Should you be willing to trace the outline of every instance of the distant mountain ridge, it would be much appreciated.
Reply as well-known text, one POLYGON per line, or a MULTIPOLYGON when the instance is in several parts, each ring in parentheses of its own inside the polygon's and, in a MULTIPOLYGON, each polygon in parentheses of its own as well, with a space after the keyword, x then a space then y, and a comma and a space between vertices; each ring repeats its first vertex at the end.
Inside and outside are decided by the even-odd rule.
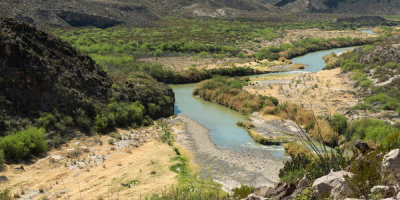
POLYGON ((317 12, 340 13, 348 13, 367 14, 371 14, 375 15, 380 14, 397 14, 400 9, 400 1, 388 0, 280 0, 273 5, 294 12, 304 11, 311 12, 317 12))
POLYGON ((234 19, 242 18, 263 19, 284 17, 283 13, 295 13, 299 14, 314 13, 330 13, 372 15, 377 15, 386 14, 390 15, 399 13, 400 9, 400 1, 388 0, 117 0, 113 1, 101 0, 53 0, 49 1, 35 0, 2 0, 0 3, 0 16, 10 17, 24 21, 32 24, 55 27, 82 26, 93 26, 101 28, 105 28, 119 24, 125 24, 129 26, 153 26, 154 22, 166 16, 206 17, 234 19))

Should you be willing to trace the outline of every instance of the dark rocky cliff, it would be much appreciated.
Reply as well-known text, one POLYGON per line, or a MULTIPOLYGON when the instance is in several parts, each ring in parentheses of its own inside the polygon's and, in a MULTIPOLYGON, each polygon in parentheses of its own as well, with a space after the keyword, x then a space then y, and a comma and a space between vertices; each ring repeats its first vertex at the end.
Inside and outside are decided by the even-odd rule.
POLYGON ((174 98, 173 91, 164 84, 160 83, 150 77, 142 75, 134 77, 119 84, 111 78, 88 56, 82 54, 65 42, 42 31, 31 25, 7 18, 0 18, 0 137, 10 128, 18 128, 32 123, 43 113, 58 113, 69 116, 74 117, 79 109, 89 118, 93 118, 97 109, 106 104, 117 95, 124 94, 118 101, 132 102, 139 101, 146 107, 151 103, 161 106, 157 113, 148 113, 152 118, 165 117, 173 114, 174 98))

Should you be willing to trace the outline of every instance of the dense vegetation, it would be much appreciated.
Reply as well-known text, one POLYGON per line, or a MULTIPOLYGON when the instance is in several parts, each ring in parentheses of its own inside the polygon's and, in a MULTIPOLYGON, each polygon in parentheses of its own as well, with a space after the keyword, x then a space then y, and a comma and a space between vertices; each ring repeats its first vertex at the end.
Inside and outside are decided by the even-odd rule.
POLYGON ((192 83, 211 78, 212 75, 241 76, 258 73, 247 67, 242 67, 218 69, 201 69, 194 67, 179 71, 166 68, 160 64, 140 62, 136 60, 145 57, 182 56, 190 55, 195 57, 220 59, 228 57, 250 58, 276 60, 281 56, 289 58, 317 50, 371 43, 373 39, 338 38, 326 40, 318 39, 305 39, 291 44, 284 44, 280 46, 260 49, 260 41, 267 41, 282 37, 286 30, 291 29, 316 28, 327 29, 338 29, 349 28, 347 23, 313 22, 296 23, 292 22, 284 23, 214 20, 187 20, 172 18, 168 18, 163 23, 151 28, 136 28, 116 27, 105 29, 54 30, 53 33, 83 52, 88 54, 106 71, 113 73, 130 73, 138 71, 146 72, 159 81, 166 83, 192 83), (248 55, 248 50, 257 52, 248 55))
POLYGON ((274 60, 278 60, 279 57, 292 58, 298 56, 303 55, 310 52, 335 48, 352 46, 356 46, 368 43, 371 43, 377 40, 376 38, 363 39, 355 38, 334 38, 325 40, 316 38, 308 38, 303 40, 295 42, 292 44, 284 44, 278 47, 272 46, 274 47, 265 48, 261 49, 256 52, 255 57, 260 60, 263 59, 274 60))
POLYGON ((248 84, 244 79, 236 78, 231 78, 220 76, 216 76, 211 79, 202 82, 194 89, 193 94, 201 97, 205 99, 219 104, 224 105, 234 110, 247 114, 260 110, 267 106, 274 106, 278 105, 278 100, 273 97, 266 97, 259 95, 254 95, 249 93, 242 88, 248 84))
POLYGON ((213 75, 232 76, 240 76, 251 75, 259 73, 259 72, 249 67, 229 67, 223 68, 203 69, 199 69, 195 67, 192 67, 188 69, 179 71, 169 69, 163 67, 159 64, 150 63, 146 63, 132 62, 134 63, 117 65, 108 71, 119 76, 124 76, 127 74, 134 74, 138 72, 143 72, 151 76, 160 82, 176 84, 191 83, 197 82, 211 78, 213 75))
POLYGON ((237 56, 240 50, 237 46, 242 47, 249 45, 252 40, 255 44, 262 40, 270 40, 281 37, 284 30, 295 29, 315 28, 328 29, 348 29, 358 24, 322 22, 289 22, 285 23, 267 22, 236 21, 216 20, 191 20, 171 18, 167 18, 155 27, 149 28, 136 28, 116 27, 104 29, 55 30, 53 33, 83 52, 89 53, 94 57, 107 54, 111 57, 121 54, 134 57, 151 56, 172 55, 180 53, 197 53, 206 52, 217 55, 221 54, 225 56, 237 56))

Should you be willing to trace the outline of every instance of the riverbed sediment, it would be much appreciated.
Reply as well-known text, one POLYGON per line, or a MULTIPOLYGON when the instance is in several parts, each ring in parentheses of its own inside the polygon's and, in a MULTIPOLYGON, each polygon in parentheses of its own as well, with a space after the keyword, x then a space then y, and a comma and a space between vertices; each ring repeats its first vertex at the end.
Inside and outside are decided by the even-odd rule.
POLYGON ((193 153, 194 162, 200 167, 199 171, 202 178, 207 178, 211 177, 215 181, 222 184, 222 188, 226 191, 230 191, 232 189, 241 185, 264 186, 272 186, 279 182, 279 171, 283 166, 284 159, 275 157, 264 148, 248 148, 244 147, 239 150, 220 148, 215 145, 211 139, 208 133, 209 130, 192 119, 179 114, 178 116, 170 121, 172 128, 177 135, 177 142, 189 150, 193 153))

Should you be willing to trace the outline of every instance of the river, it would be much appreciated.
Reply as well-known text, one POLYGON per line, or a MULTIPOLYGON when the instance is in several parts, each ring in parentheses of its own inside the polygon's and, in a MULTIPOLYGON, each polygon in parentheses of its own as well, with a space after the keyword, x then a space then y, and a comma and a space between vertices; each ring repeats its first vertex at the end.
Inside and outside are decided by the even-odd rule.
MULTIPOLYGON (((244 152, 255 151, 257 156, 259 156, 261 160, 266 159, 271 159, 271 156, 278 160, 286 160, 287 158, 284 153, 284 150, 282 146, 267 146, 258 144, 248 135, 247 130, 236 125, 236 121, 248 121, 247 117, 226 107, 206 101, 198 97, 191 95, 196 84, 179 84, 177 85, 170 85, 175 94, 175 114, 189 117, 204 127, 208 129, 208 133, 212 141, 217 147, 223 151, 244 152)), ((292 59, 293 63, 297 63, 306 65, 306 69, 287 72, 283 72, 279 74, 296 73, 304 73, 317 72, 323 69, 325 65, 322 57, 333 52, 338 53, 355 48, 353 47, 349 47, 315 52, 300 56, 292 59)), ((236 170, 234 169, 225 174, 224 178, 220 178, 220 181, 223 185, 229 177, 229 173, 236 170)), ((213 173, 220 173, 221 169, 216 166, 215 169, 212 169, 213 173)), ((254 77, 261 76, 269 76, 272 74, 264 74, 260 75, 254 75, 254 77)), ((248 184, 249 180, 244 182, 240 184, 248 184)), ((268 179, 268 174, 263 174, 267 177, 264 179, 268 179)), ((218 162, 218 160, 213 160, 212 163, 218 162)), ((232 187, 227 187, 227 189, 231 189, 232 187)), ((263 180, 258 181, 262 183, 263 180)))
MULTIPOLYGON (((193 96, 192 92, 196 84, 179 84, 177 85, 169 85, 174 90, 176 102, 175 103, 175 114, 183 115, 191 118, 208 128, 211 138, 216 145, 221 148, 231 148, 236 149, 244 146, 248 147, 265 148, 276 156, 281 157, 283 156, 283 147, 267 147, 255 143, 244 128, 236 126, 236 121, 247 121, 247 118, 241 114, 226 107, 206 101, 198 97, 193 96)), ((349 47, 347 48, 341 48, 310 53, 303 56, 300 56, 292 59, 292 63, 298 63, 308 66, 303 70, 279 73, 281 74, 292 73, 319 72, 325 65, 322 57, 333 52, 338 53, 355 48, 353 47, 349 47)), ((263 74, 261 75, 254 75, 257 76, 269 76, 272 74, 263 74)))

